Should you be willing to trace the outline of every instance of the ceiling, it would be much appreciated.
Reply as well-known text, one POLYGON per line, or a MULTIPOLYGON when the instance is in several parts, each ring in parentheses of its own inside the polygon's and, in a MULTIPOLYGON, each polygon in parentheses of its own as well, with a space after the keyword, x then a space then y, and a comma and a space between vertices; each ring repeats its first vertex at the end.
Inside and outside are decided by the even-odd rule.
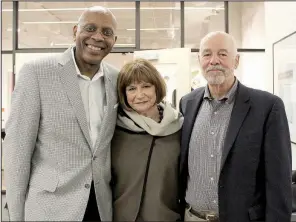
MULTIPOLYGON (((98 5, 97 2, 19 2, 19 48, 66 48, 73 43, 72 32, 73 27, 84 9, 88 7, 98 5)), ((180 47, 180 3, 175 1, 169 2, 151 2, 141 2, 140 8, 141 48, 144 49, 165 48, 180 47)), ((224 29, 224 2, 185 2, 185 47, 196 47, 201 38, 210 31, 220 30, 224 29)), ((99 2, 101 6, 109 7, 118 20, 118 29, 116 33, 118 37, 115 47, 135 47, 135 2, 105 2, 99 2)), ((12 3, 2 2, 2 37, 3 39, 2 50, 12 50, 12 3)))

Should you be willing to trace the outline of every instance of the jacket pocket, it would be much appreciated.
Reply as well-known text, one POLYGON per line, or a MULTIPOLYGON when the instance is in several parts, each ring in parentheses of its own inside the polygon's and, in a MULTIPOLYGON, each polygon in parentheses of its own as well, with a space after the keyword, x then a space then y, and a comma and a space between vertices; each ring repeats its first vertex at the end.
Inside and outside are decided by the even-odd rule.
POLYGON ((37 171, 34 171, 32 172, 29 184, 31 188, 37 189, 41 191, 44 191, 53 192, 57 189, 58 183, 58 177, 56 172, 48 169, 44 169, 44 168, 37 171))
POLYGON ((260 205, 256 205, 248 209, 249 218, 251 221, 260 220, 264 220, 265 216, 265 208, 260 205))

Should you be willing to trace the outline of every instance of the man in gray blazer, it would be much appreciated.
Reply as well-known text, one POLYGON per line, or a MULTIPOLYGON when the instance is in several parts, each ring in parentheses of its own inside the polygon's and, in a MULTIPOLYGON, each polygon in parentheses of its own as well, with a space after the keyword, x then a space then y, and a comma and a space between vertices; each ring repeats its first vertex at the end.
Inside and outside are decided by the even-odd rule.
POLYGON ((6 195, 10 221, 86 221, 93 220, 112 221, 112 196, 109 184, 111 179, 110 166, 110 143, 115 127, 117 111, 117 99, 116 86, 118 71, 101 60, 110 52, 117 39, 115 33, 117 24, 114 16, 108 9, 101 7, 92 7, 83 12, 78 23, 73 29, 75 46, 70 48, 61 55, 39 59, 25 64, 20 71, 18 80, 12 98, 11 114, 6 126, 6 137, 4 141, 4 170, 7 188, 6 195))

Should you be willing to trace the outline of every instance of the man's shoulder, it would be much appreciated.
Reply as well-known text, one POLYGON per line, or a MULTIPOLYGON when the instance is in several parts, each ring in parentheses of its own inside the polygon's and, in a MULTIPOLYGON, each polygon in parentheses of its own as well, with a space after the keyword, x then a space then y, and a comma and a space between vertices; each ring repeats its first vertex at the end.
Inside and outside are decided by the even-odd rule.
POLYGON ((260 104, 273 103, 277 100, 281 100, 280 97, 269 92, 258 89, 253 88, 249 87, 246 86, 241 84, 243 88, 244 86, 248 91, 251 101, 256 102, 260 104))
POLYGON ((51 54, 45 56, 34 58, 24 63, 21 67, 17 72, 18 76, 25 74, 29 77, 27 78, 32 78, 38 76, 43 76, 56 71, 59 67, 59 62, 60 54, 51 54))
POLYGON ((194 100, 198 100, 203 95, 205 87, 201 87, 199 88, 198 88, 192 91, 181 98, 180 103, 180 109, 183 115, 185 112, 188 101, 194 100))
POLYGON ((24 65, 30 67, 40 67, 53 66, 57 66, 58 62, 59 54, 58 56, 55 54, 51 54, 49 55, 37 58, 35 58, 25 63, 24 65))
POLYGON ((201 87, 194 89, 194 90, 187 94, 182 97, 182 101, 186 101, 191 100, 195 98, 197 98, 197 96, 204 92, 205 87, 201 87))

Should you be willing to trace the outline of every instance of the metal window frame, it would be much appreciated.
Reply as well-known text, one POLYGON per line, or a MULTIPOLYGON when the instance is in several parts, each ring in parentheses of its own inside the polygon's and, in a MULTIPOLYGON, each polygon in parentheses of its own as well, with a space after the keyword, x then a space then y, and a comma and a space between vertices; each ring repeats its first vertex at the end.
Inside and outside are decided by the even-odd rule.
POLYGON ((185 47, 185 5, 184 1, 181 1, 180 4, 180 27, 181 31, 180 36, 181 34, 180 38, 180 40, 181 44, 180 47, 183 48, 185 47))
POLYGON ((19 12, 18 8, 19 6, 18 1, 13 1, 13 19, 12 38, 12 66, 13 64, 12 71, 12 78, 13 88, 14 90, 15 82, 15 78, 16 72, 15 68, 16 58, 16 51, 18 48, 18 31, 17 33, 18 27, 18 18, 19 12))
MULTIPOLYGON (((19 8, 19 1, 13 1, 13 21, 12 40, 13 46, 12 50, 5 50, 0 52, 3 54, 12 54, 12 60, 13 68, 12 66, 13 74, 13 86, 15 83, 15 73, 16 53, 51 53, 64 52, 67 48, 18 48, 19 39, 18 32, 15 30, 18 30, 19 8)), ((132 53, 139 50, 147 50, 141 47, 141 36, 140 29, 141 23, 140 25, 141 11, 140 13, 141 1, 137 0, 132 1, 126 0, 124 2, 135 2, 135 47, 114 47, 110 53, 132 53)), ((180 0, 180 31, 181 29, 180 36, 180 47, 183 48, 185 47, 185 0, 180 0)), ((229 34, 229 1, 224 1, 224 20, 225 24, 224 31, 229 34)), ((239 48, 238 52, 264 53, 266 49, 262 48, 239 48)), ((190 52, 199 52, 199 48, 192 48, 190 52)), ((77 0, 71 0, 74 2, 80 2, 77 0)), ((40 2, 45 2, 45 0, 40 0, 40 2)), ((120 0, 113 0, 118 1, 120 0)))

